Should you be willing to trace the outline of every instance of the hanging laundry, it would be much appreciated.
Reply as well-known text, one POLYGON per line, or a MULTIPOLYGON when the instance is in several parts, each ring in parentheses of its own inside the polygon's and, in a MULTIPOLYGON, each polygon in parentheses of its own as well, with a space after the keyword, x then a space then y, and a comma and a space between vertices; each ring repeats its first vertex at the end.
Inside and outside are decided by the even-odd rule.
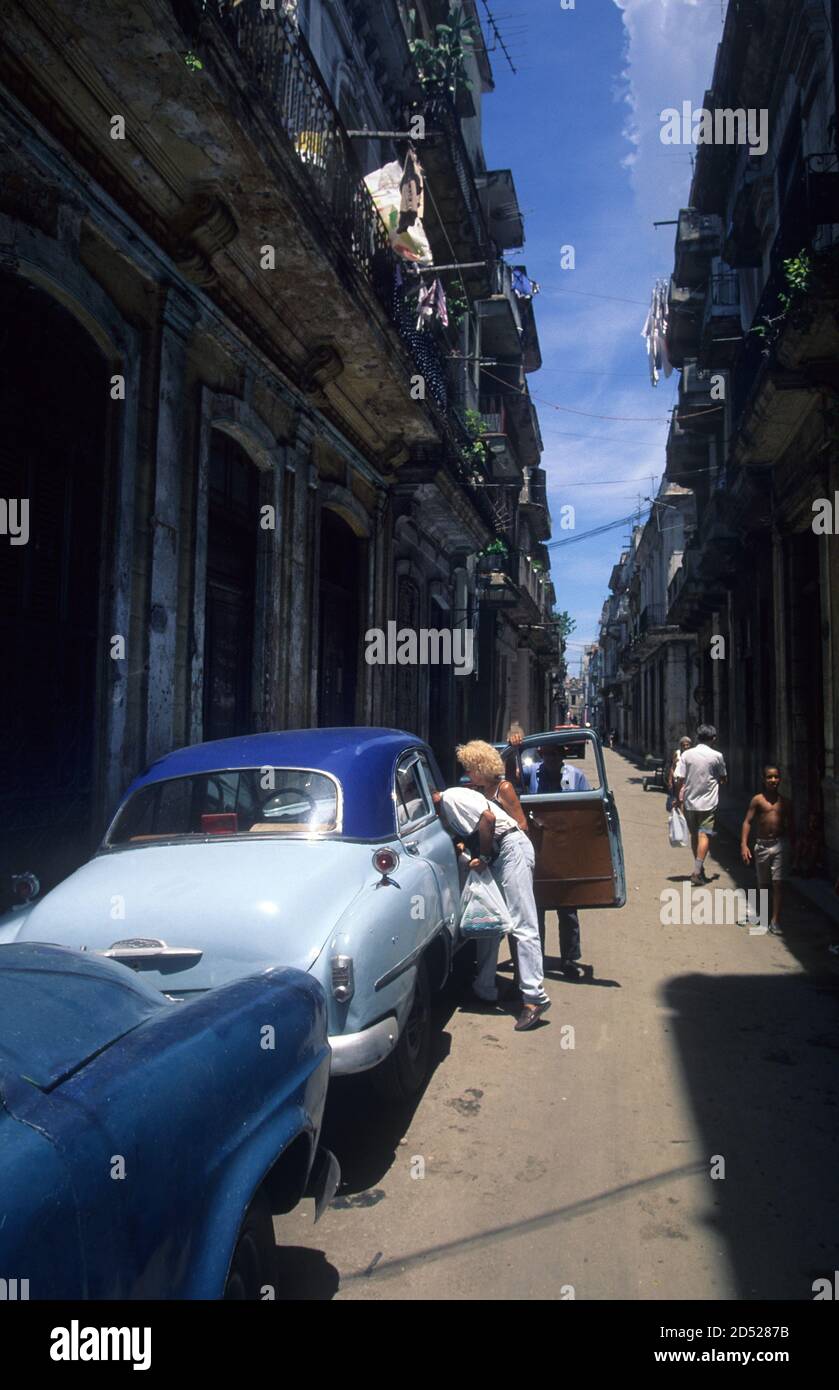
POLYGON ((655 387, 662 372, 667 378, 672 374, 673 368, 667 349, 668 315, 668 282, 661 279, 655 282, 652 293, 651 303, 641 335, 646 340, 651 384, 655 387))
POLYGON ((419 331, 435 317, 439 319, 444 327, 448 327, 448 318, 446 298, 442 284, 438 277, 428 286, 423 285, 420 291, 418 299, 418 316, 415 329, 419 331))
POLYGON ((425 267, 433 266, 433 255, 419 214, 410 226, 400 230, 403 169, 397 160, 365 176, 365 183, 388 233, 390 243, 395 253, 406 261, 425 267))
POLYGON ((531 299, 541 291, 538 283, 530 279, 522 268, 512 268, 512 289, 518 299, 531 299))
POLYGON ((396 229, 402 233, 412 227, 419 218, 420 222, 424 215, 424 173, 412 145, 406 157, 400 184, 400 213, 396 229))
POLYGON ((425 381, 427 389, 442 411, 447 410, 447 392, 445 362, 434 335, 416 331, 416 306, 409 301, 404 282, 404 272, 401 266, 397 266, 397 274, 394 278, 393 303, 393 315, 398 332, 410 350, 419 371, 425 381))

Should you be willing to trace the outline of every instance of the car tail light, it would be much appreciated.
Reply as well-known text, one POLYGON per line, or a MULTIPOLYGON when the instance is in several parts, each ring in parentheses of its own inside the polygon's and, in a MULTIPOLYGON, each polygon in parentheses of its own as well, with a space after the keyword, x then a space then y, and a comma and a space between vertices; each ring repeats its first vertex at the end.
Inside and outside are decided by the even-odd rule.
POLYGON ((341 1003, 348 1003, 354 995, 354 973, 352 956, 338 955, 333 957, 331 962, 332 984, 332 992, 335 999, 341 1003))
POLYGON ((376 851, 373 856, 373 864, 378 873, 385 875, 390 874, 397 868, 399 861, 399 857, 397 853, 389 848, 383 848, 376 851))

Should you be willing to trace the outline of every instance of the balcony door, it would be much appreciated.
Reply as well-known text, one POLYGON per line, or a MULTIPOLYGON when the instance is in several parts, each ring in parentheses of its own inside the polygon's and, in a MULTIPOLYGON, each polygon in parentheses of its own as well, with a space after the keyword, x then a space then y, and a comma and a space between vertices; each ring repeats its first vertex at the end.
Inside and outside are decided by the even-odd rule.
POLYGON ((204 740, 213 740, 251 732, 253 727, 252 705, 256 574, 259 510, 258 470, 241 446, 227 434, 215 429, 212 434, 209 480, 204 683, 204 740))

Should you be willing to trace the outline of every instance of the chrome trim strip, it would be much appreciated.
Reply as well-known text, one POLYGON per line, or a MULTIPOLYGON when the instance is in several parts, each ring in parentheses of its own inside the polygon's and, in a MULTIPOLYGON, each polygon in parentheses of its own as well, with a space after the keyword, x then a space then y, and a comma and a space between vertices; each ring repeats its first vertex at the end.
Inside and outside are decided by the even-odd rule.
POLYGON ((400 975, 413 966, 428 946, 439 934, 446 924, 445 919, 441 919, 429 936, 404 958, 382 976, 374 982, 374 989, 377 991, 389 984, 400 975))

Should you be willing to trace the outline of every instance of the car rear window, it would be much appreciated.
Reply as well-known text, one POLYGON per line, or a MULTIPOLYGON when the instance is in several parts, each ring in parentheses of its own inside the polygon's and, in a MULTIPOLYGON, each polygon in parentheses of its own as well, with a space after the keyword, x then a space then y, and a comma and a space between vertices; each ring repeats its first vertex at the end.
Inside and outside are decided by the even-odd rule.
POLYGON ((113 823, 106 842, 111 847, 157 840, 201 839, 258 834, 311 835, 339 830, 340 787, 331 775, 308 769, 262 767, 253 769, 221 770, 166 780, 140 788, 127 800, 113 823))

